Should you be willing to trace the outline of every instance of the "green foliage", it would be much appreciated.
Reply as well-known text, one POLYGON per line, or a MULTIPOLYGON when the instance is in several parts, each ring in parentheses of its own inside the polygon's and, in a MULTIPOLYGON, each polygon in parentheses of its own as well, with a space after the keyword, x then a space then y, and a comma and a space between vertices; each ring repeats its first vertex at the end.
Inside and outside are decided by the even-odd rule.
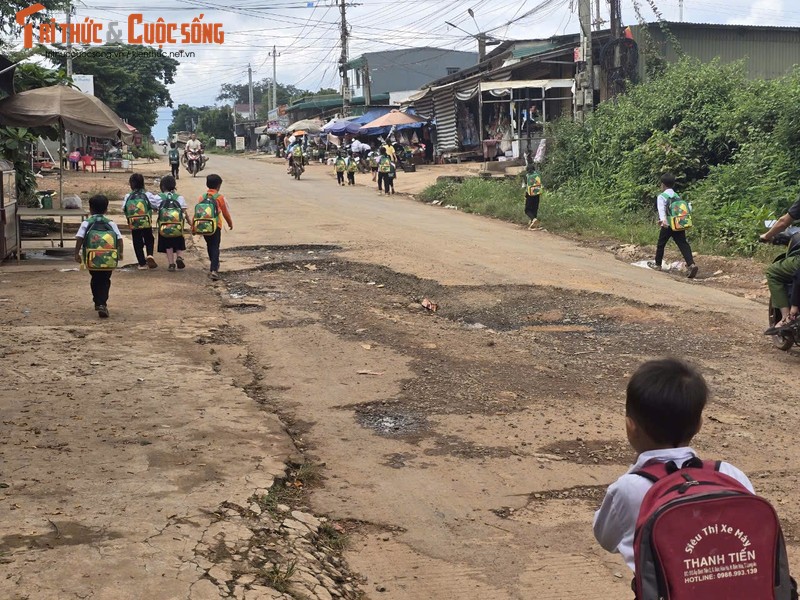
MULTIPOLYGON (((145 46, 114 43, 100 46, 83 46, 81 54, 73 59, 73 72, 94 75, 95 95, 119 115, 138 129, 145 137, 149 136, 152 128, 157 121, 157 108, 164 106, 172 106, 172 100, 167 86, 173 83, 179 61, 158 53, 157 49, 145 46)), ((66 55, 54 59, 63 67, 66 62, 66 55)))
MULTIPOLYGON (((18 34, 21 30, 15 20, 16 13, 22 9, 30 7, 34 2, 30 0, 4 0, 0 5, 0 32, 18 34)), ((50 13, 55 12, 63 12, 69 3, 69 0, 36 0, 45 7, 45 11, 40 11, 31 15, 26 18, 26 22, 37 24, 47 20, 52 16, 50 13)), ((4 41, 0 39, 0 47, 4 41)))
POLYGON ((747 81, 743 62, 723 65, 717 61, 705 64, 689 58, 668 67, 659 78, 632 87, 627 94, 600 106, 583 126, 566 119, 549 125, 548 136, 551 141, 542 171, 544 183, 567 206, 581 199, 587 212, 606 211, 617 220, 640 219, 643 214, 654 220, 654 201, 659 191, 658 175, 669 170, 677 176, 679 192, 693 204, 695 213, 693 237, 719 252, 751 254, 764 217, 783 212, 800 191, 800 70, 774 81, 747 81))
POLYGON ((28 129, 12 127, 0 127, 0 157, 12 162, 15 168, 17 193, 20 204, 27 206, 33 205, 37 186, 30 160, 30 148, 36 142, 37 136, 28 129))
POLYGON ((216 107, 205 110, 200 116, 198 122, 198 132, 201 137, 210 140, 210 144, 206 142, 206 148, 214 146, 216 138, 225 139, 231 144, 233 144, 233 120, 231 107, 227 106, 223 106, 218 108, 216 107))
POLYGON ((181 104, 172 110, 172 121, 168 127, 168 134, 171 137, 180 131, 195 131, 199 122, 200 118, 206 111, 210 110, 209 106, 197 107, 193 107, 186 104, 181 104))

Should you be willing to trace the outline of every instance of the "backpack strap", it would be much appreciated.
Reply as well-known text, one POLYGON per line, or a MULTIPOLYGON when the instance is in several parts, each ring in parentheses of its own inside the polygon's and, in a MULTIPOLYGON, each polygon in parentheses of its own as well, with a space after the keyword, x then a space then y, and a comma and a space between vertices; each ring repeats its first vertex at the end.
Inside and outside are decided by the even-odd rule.
POLYGON ((654 462, 646 465, 641 469, 633 472, 632 474, 640 476, 654 483, 667 476, 680 470, 690 468, 707 469, 719 471, 721 466, 721 461, 704 461, 696 457, 692 457, 684 462, 679 468, 674 461, 662 462, 654 462))

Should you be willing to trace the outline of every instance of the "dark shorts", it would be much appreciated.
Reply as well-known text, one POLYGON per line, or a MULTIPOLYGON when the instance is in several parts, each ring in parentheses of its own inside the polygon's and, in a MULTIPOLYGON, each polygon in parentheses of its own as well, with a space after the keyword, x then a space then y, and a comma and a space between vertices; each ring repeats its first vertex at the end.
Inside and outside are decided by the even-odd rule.
POLYGON ((170 238, 166 238, 160 235, 159 234, 158 239, 157 253, 166 253, 166 250, 186 250, 186 245, 184 236, 170 238))

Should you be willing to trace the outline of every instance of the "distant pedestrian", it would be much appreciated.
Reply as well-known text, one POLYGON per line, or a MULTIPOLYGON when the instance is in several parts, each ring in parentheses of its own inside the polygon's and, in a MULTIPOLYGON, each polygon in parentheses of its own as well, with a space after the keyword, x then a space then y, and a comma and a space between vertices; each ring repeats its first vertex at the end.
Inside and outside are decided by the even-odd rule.
POLYGON ((348 185, 355 185, 355 174, 358 169, 358 164, 357 160, 354 156, 351 150, 347 159, 347 177, 348 185))
POLYGON ((95 195, 88 199, 91 215, 87 220, 83 221, 76 235, 76 242, 74 254, 75 261, 81 263, 90 272, 91 278, 90 284, 94 306, 100 318, 109 318, 109 313, 107 305, 111 286, 111 275, 123 257, 123 238, 116 224, 105 216, 109 202, 105 195, 95 195))
POLYGON ((334 170, 336 174, 337 180, 337 184, 343 186, 345 185, 344 180, 345 174, 347 170, 347 162, 342 156, 341 152, 338 152, 334 161, 334 170))
POLYGON ((171 174, 176 180, 179 179, 179 174, 180 158, 178 149, 175 142, 170 143, 170 149, 168 153, 168 159, 171 169, 171 174))
POLYGON ((216 174, 209 174, 206 179, 207 191, 199 200, 196 206, 192 224, 193 232, 204 236, 207 247, 207 251, 210 262, 210 271, 209 275, 212 280, 219 280, 221 232, 224 218, 228 225, 229 230, 233 230, 233 223, 225 197, 219 191, 222 184, 222 178, 216 174), (209 229, 200 229, 201 225, 210 225, 209 229), (208 210, 202 210, 206 206, 208 210), (208 215, 208 220, 204 217, 208 215))
MULTIPOLYGON (((666 171, 660 178, 662 191, 657 200, 657 207, 659 219, 660 231, 654 261, 648 262, 648 266, 655 270, 661 270, 666 245, 669 239, 673 239, 677 245, 685 261, 688 272, 688 278, 694 278, 697 274, 698 268, 694 261, 691 248, 686 239, 686 229, 691 228, 691 223, 683 223, 680 206, 689 206, 674 192, 675 176, 671 173, 666 171)), ((686 213, 685 208, 682 213, 686 213)))
POLYGON ((536 169, 534 163, 529 163, 526 170, 524 187, 525 189, 525 213, 529 220, 528 230, 536 229, 539 226, 538 213, 542 188, 541 175, 536 169))
POLYGON ((394 178, 396 174, 396 169, 393 162, 387 153, 386 146, 380 147, 380 154, 378 160, 378 190, 379 194, 384 194, 394 193, 394 178))

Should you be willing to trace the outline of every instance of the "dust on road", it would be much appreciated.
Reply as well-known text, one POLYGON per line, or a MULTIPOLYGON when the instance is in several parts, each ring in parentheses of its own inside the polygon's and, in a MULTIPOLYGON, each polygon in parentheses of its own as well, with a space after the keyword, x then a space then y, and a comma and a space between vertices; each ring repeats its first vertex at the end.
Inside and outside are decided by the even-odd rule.
MULTIPOLYGON (((788 425, 798 418, 798 405, 787 393, 797 356, 775 352, 760 335, 764 306, 696 282, 687 283, 624 264, 611 256, 550 235, 530 234, 511 225, 422 205, 405 198, 381 198, 368 188, 336 188, 322 169, 312 166, 300 181, 290 180, 278 165, 215 157, 237 228, 223 235, 223 282, 213 289, 205 284, 199 259, 191 265, 168 317, 135 306, 154 307, 173 284, 163 280, 134 295, 122 275, 111 294, 126 293, 109 327, 127 348, 112 370, 119 402, 107 408, 102 401, 75 407, 74 414, 103 414, 110 426, 134 428, 136 437, 155 429, 171 410, 188 435, 198 424, 187 416, 216 405, 220 396, 208 390, 222 385, 238 410, 206 422, 207 452, 181 460, 174 439, 158 449, 171 470, 225 464, 205 476, 217 496, 191 499, 193 505, 214 504, 242 484, 231 483, 256 469, 262 429, 277 414, 307 462, 322 466, 323 481, 309 497, 313 511, 350 525, 349 565, 362 576, 366 596, 393 599, 463 598, 564 599, 591 593, 598 600, 626 597, 630 578, 621 560, 597 548, 591 533, 591 517, 606 487, 632 460, 623 433, 623 391, 626 378, 643 359, 671 353, 700 364, 716 393, 696 445, 703 456, 724 457, 752 475, 757 489, 777 505, 787 532, 791 563, 798 568, 797 452, 788 425), (173 388, 166 404, 157 392, 138 410, 134 374, 164 372, 173 388), (241 448, 212 434, 219 427, 256 445, 241 448), (441 305, 435 314, 421 307, 425 297, 441 305), (216 364, 208 346, 226 353, 216 364), (213 314, 213 330, 202 315, 213 314)), ((36 366, 22 368, 33 353, 64 372, 42 392, 80 394, 95 373, 69 371, 83 345, 66 337, 64 325, 88 329, 93 353, 103 349, 91 315, 79 308, 87 287, 77 272, 43 284, 41 276, 2 273, 13 284, 14 307, 38 286, 65 290, 61 304, 30 313, 31 333, 16 319, 3 325, 19 339, 7 371, 40 376, 36 366), (54 327, 60 337, 45 336, 54 327)), ((108 506, 71 489, 63 494, 81 519, 108 533, 127 507, 117 497, 137 495, 138 489, 108 485, 108 506)), ((60 480, 69 479, 70 454, 49 449, 56 459, 31 451, 18 459, 45 471, 57 464, 60 480)), ((90 488, 121 475, 123 455, 102 468, 98 465, 84 473, 90 488)), ((91 437, 65 414, 56 444, 91 437)), ((174 499, 167 494, 141 506, 137 532, 149 527, 147 511, 174 499)), ((39 511, 59 509, 28 507, 31 531, 48 532, 39 511)), ((61 589, 76 585, 83 568, 93 581, 102 574, 81 563, 61 589)), ((115 539, 84 539, 82 545, 102 553, 115 539)), ((127 477, 153 485, 154 467, 127 477)), ((21 436, 13 448, 3 445, 5 461, 29 441, 21 436)), ((32 395, 35 386, 16 373, 16 384, 32 395)), ((16 565, 26 577, 39 575, 38 567, 16 565)), ((9 404, 4 413, 18 415, 29 406, 9 404)), ((7 492, 2 502, 24 505, 7 492)), ((125 451, 156 450, 128 444, 125 451)), ((6 520, 3 531, 20 530, 6 520)), ((77 554, 61 549, 69 563, 77 554)))

